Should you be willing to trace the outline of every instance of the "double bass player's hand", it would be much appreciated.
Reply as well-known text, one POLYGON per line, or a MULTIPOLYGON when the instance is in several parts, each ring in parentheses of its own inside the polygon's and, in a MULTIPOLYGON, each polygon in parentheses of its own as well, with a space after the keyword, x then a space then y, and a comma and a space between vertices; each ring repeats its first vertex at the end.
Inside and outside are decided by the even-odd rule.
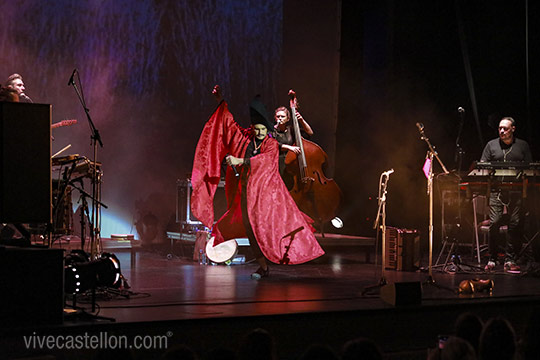
POLYGON ((303 117, 298 110, 299 106, 295 91, 291 89, 290 89, 288 93, 288 95, 290 98, 290 102, 291 110, 294 106, 294 114, 296 117, 299 124, 300 125, 301 125, 305 132, 308 136, 313 136, 314 133, 312 129, 308 123, 303 117))
POLYGON ((212 93, 215 97, 218 104, 223 100, 222 94, 221 93, 221 89, 219 85, 215 85, 212 91, 212 93))
POLYGON ((290 145, 284 144, 281 145, 282 149, 284 149, 290 151, 298 155, 299 154, 301 153, 301 150, 299 146, 290 145))

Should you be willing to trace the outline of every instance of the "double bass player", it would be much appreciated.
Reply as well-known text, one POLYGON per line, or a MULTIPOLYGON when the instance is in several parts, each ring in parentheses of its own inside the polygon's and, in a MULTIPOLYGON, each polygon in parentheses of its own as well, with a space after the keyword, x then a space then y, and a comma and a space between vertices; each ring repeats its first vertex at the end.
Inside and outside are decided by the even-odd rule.
POLYGON ((314 219, 316 227, 324 234, 323 224, 335 217, 342 200, 342 193, 335 181, 326 177, 323 171, 323 165, 328 161, 328 156, 320 146, 313 142, 305 139, 302 135, 306 134, 308 138, 313 134, 313 130, 307 122, 298 111, 298 104, 295 91, 289 90, 291 112, 285 107, 276 108, 274 117, 276 121, 273 135, 280 144, 280 173, 291 195, 301 211, 314 219))

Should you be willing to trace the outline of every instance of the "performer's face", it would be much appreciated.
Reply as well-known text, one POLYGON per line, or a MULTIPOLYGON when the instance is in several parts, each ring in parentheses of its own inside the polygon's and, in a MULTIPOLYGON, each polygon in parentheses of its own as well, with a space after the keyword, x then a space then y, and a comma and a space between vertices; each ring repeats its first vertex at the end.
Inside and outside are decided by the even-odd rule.
POLYGON ((267 135, 268 131, 265 125, 259 124, 254 124, 253 127, 254 133, 256 138, 260 140, 264 139, 267 135))
POLYGON ((282 110, 275 112, 275 120, 277 124, 286 124, 289 120, 289 119, 286 112, 282 110))
POLYGON ((501 120, 499 124, 499 129, 498 127, 500 139, 503 141, 508 141, 512 139, 513 138, 513 134, 515 130, 515 126, 513 126, 511 121, 507 120, 501 120))
POLYGON ((12 89, 16 90, 19 95, 23 93, 25 89, 23 81, 20 79, 16 79, 12 81, 12 82, 9 86, 8 84, 8 88, 12 88, 12 89))

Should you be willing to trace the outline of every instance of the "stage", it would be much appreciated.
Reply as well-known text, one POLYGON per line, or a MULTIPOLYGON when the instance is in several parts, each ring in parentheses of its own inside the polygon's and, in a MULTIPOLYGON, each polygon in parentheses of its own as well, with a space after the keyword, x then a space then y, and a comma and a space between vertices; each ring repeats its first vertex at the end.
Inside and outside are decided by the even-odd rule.
MULTIPOLYGON (((296 359, 311 343, 327 344, 337 352, 346 341, 362 336, 375 340, 389 359, 425 359, 427 349, 436 345, 437 334, 452 334, 453 323, 459 314, 468 311, 478 314, 484 321, 494 316, 504 316, 510 320, 518 334, 522 334, 532 309, 540 303, 539 273, 508 274, 501 271, 493 274, 484 274, 477 269, 463 266, 468 272, 447 273, 433 269, 434 284, 428 282, 428 272, 385 270, 385 278, 389 284, 413 283, 421 286, 421 303, 407 306, 393 306, 381 300, 378 289, 365 293, 366 287, 378 284, 382 277, 380 263, 367 262, 366 245, 372 238, 345 239, 339 236, 329 236, 319 241, 326 252, 324 256, 307 264, 291 266, 271 265, 269 277, 255 282, 249 276, 258 267, 254 262, 236 265, 200 265, 184 255, 190 251, 179 247, 176 242, 171 249, 168 243, 150 248, 132 248, 126 243, 103 239, 103 250, 115 254, 120 261, 122 272, 131 287, 125 290, 96 292, 97 315, 111 319, 94 319, 77 313, 65 314, 62 325, 20 326, 14 324, 4 325, 1 343, 2 353, 11 358, 41 354, 52 354, 64 359, 92 359, 97 352, 96 348, 38 350, 26 347, 27 336, 108 336, 124 336, 131 340, 138 336, 160 338, 169 347, 179 344, 187 344, 203 358, 209 351, 219 348, 236 349, 242 336, 254 328, 264 328, 274 336, 280 359, 296 359), (495 283, 492 294, 485 292, 466 295, 456 293, 459 283, 472 278, 492 279, 495 283)), ((132 350, 135 359, 158 358, 165 350, 153 344, 149 349, 132 350)), ((78 296, 76 305, 91 311, 91 298, 78 296)), ((68 243, 55 243, 54 247, 75 248, 81 244, 72 240, 68 243)), ((467 262, 470 249, 463 249, 462 261, 467 262)), ((426 266, 427 254, 423 254, 421 266, 426 266)), ((242 253, 248 250, 240 247, 242 253)))

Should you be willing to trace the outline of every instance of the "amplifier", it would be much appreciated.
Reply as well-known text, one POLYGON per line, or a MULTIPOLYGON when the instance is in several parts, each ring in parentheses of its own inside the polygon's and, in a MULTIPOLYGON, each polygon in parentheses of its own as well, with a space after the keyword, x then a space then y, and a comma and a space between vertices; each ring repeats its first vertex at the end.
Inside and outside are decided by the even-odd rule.
POLYGON ((420 267, 420 238, 418 230, 400 229, 392 227, 387 227, 386 232, 385 250, 386 268, 401 271, 414 271, 420 267))
POLYGON ((64 249, 50 249, 0 246, 0 294, 2 294, 2 305, 0 309, 0 329, 32 326, 33 329, 38 325, 58 325, 63 323, 64 291, 64 249))
MULTIPOLYGON (((191 198, 192 188, 191 179, 178 179, 177 181, 176 222, 185 225, 203 225, 191 212, 191 198)), ((219 182, 214 199, 214 217, 216 221, 227 211, 227 205, 225 193, 225 181, 223 180, 219 182)))
POLYGON ((51 198, 51 118, 52 106, 47 104, 21 103, 10 103, 0 102, 0 223, 52 223, 51 198))

